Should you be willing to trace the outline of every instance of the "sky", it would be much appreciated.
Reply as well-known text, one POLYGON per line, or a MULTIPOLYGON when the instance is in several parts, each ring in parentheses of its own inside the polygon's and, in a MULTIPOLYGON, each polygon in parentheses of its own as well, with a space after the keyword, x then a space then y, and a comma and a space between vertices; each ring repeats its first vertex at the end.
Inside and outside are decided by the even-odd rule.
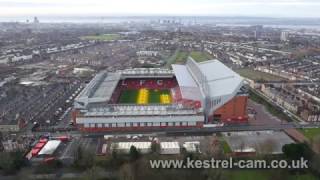
POLYGON ((109 16, 131 16, 140 15, 187 16, 243 16, 266 17, 320 17, 320 0, 0 0, 0 17, 29 16, 98 16, 102 15, 109 16))

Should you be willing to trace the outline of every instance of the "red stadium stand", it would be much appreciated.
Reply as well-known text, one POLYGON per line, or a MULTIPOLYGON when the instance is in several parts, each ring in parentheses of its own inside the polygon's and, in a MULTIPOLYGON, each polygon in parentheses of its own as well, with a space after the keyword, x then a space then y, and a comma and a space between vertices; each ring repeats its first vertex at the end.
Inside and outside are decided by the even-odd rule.
POLYGON ((138 89, 142 88, 153 89, 169 89, 174 87, 177 86, 177 81, 173 78, 170 79, 168 78, 159 79, 161 78, 157 79, 127 79, 120 81, 119 86, 120 84, 121 88, 130 89, 138 89))

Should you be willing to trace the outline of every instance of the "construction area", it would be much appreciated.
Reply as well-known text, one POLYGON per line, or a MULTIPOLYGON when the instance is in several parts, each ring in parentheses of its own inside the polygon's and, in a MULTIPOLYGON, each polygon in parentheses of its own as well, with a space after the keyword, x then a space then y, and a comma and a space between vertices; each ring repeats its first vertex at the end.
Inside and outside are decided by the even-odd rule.
POLYGON ((223 137, 226 141, 230 148, 233 153, 238 154, 281 154, 283 145, 288 144, 294 143, 294 141, 285 133, 281 131, 248 131, 246 132, 229 132, 223 133, 223 137))

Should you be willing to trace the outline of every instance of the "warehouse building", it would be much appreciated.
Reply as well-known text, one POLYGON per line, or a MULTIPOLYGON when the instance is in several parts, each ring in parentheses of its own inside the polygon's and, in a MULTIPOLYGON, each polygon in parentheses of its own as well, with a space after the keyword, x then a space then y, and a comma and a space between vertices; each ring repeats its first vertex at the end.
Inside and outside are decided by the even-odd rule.
POLYGON ((180 147, 178 142, 161 142, 160 145, 160 154, 180 154, 180 147))
POLYGON ((112 143, 111 145, 111 149, 116 151, 120 153, 127 154, 129 154, 132 146, 136 148, 140 153, 145 154, 150 153, 151 151, 151 142, 119 142, 117 143, 112 143))

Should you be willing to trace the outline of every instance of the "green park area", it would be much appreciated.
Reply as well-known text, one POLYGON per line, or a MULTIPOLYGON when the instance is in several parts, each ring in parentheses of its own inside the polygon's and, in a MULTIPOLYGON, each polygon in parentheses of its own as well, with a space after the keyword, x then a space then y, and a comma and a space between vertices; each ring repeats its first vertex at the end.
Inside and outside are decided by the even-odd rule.
POLYGON ((287 173, 286 171, 280 171, 279 169, 277 173, 277 171, 261 170, 246 170, 243 169, 239 170, 228 170, 225 172, 228 180, 269 180, 275 178, 295 180, 314 180, 318 179, 314 176, 310 174, 296 175, 287 173))
POLYGON ((275 81, 284 80, 284 79, 278 76, 263 72, 254 70, 252 69, 247 68, 243 68, 234 70, 242 76, 246 78, 248 78, 252 80, 258 80, 275 81))
POLYGON ((84 36, 80 37, 80 39, 85 40, 91 40, 104 41, 108 41, 117 40, 121 37, 120 36, 119 34, 102 34, 100 35, 94 35, 84 36))
POLYGON ((190 54, 190 55, 195 61, 200 62, 210 60, 212 59, 212 56, 206 52, 194 51, 193 50, 190 54))
POLYGON ((304 135, 307 139, 312 140, 316 137, 319 136, 320 138, 320 128, 307 128, 299 130, 304 134, 304 135))
POLYGON ((202 62, 204 61, 213 59, 213 57, 209 54, 207 52, 195 51, 188 52, 186 51, 177 50, 167 61, 167 67, 168 67, 172 64, 184 64, 187 60, 187 59, 190 55, 194 60, 198 62, 202 62))

